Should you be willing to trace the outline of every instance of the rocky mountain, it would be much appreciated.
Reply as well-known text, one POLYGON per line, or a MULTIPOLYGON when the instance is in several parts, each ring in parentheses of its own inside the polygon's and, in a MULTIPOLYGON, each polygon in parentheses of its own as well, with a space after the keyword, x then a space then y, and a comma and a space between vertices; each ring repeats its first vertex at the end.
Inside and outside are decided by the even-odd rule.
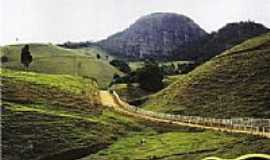
POLYGON ((152 13, 154 14, 147 15, 140 18, 132 25, 130 27, 123 31, 113 35, 104 40, 99 42, 99 45, 113 54, 123 57, 136 58, 147 58, 145 57, 158 58, 167 57, 171 55, 176 49, 180 47, 184 44, 195 40, 207 34, 203 29, 192 20, 186 16, 173 13, 152 13))

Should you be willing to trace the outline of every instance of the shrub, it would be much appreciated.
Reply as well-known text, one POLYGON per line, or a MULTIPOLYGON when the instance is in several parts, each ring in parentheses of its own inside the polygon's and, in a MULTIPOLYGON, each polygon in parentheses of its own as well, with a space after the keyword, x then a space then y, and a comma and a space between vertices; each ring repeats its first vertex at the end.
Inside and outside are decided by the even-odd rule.
POLYGON ((125 61, 115 59, 111 61, 110 60, 110 64, 115 67, 121 71, 125 73, 130 73, 131 70, 129 66, 125 61))
POLYGON ((4 55, 2 56, 1 57, 1 62, 3 63, 7 63, 8 61, 8 57, 4 55))

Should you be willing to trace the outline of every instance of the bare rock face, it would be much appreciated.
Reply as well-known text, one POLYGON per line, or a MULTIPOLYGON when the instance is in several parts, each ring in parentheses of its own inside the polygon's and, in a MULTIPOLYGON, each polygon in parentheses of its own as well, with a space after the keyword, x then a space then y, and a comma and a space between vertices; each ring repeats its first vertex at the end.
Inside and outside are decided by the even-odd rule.
POLYGON ((99 45, 113 54, 124 57, 135 58, 147 58, 145 57, 159 58, 171 56, 175 50, 185 43, 190 42, 199 38, 207 34, 200 26, 195 23, 189 18, 183 15, 176 14, 172 13, 154 13, 143 17, 139 19, 132 25, 127 29, 123 31, 113 35, 104 40, 99 42, 99 45))

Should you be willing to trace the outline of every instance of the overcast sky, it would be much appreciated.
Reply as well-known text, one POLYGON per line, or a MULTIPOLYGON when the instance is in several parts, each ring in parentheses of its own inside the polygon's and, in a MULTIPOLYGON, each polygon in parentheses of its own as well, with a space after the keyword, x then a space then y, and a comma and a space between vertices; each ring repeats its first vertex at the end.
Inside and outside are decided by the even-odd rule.
POLYGON ((270 28, 270 0, 0 0, 0 44, 10 44, 15 42, 16 36, 20 41, 16 43, 31 42, 47 42, 82 41, 90 40, 95 41, 103 39, 112 34, 120 31, 126 28, 138 18, 144 15, 155 12, 173 12, 186 15, 190 17, 204 29, 208 32, 214 31, 228 23, 243 20, 251 20, 262 23, 266 26, 270 28))

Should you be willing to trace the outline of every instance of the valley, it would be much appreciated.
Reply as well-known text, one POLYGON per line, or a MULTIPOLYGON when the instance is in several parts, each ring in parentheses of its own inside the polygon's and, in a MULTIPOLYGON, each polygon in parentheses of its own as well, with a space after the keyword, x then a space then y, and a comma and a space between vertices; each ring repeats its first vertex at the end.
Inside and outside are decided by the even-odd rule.
POLYGON ((157 12, 139 18, 127 28, 102 40, 92 41, 54 43, 18 43, 0 46, 1 66, 1 94, 2 160, 212 160, 221 159, 249 160, 251 156, 263 157, 263 160, 270 159, 270 35, 269 29, 262 24, 249 21, 229 23, 212 33, 208 33, 200 26, 187 16, 175 13, 157 12), (30 59, 23 58, 24 53, 32 55, 30 59))

